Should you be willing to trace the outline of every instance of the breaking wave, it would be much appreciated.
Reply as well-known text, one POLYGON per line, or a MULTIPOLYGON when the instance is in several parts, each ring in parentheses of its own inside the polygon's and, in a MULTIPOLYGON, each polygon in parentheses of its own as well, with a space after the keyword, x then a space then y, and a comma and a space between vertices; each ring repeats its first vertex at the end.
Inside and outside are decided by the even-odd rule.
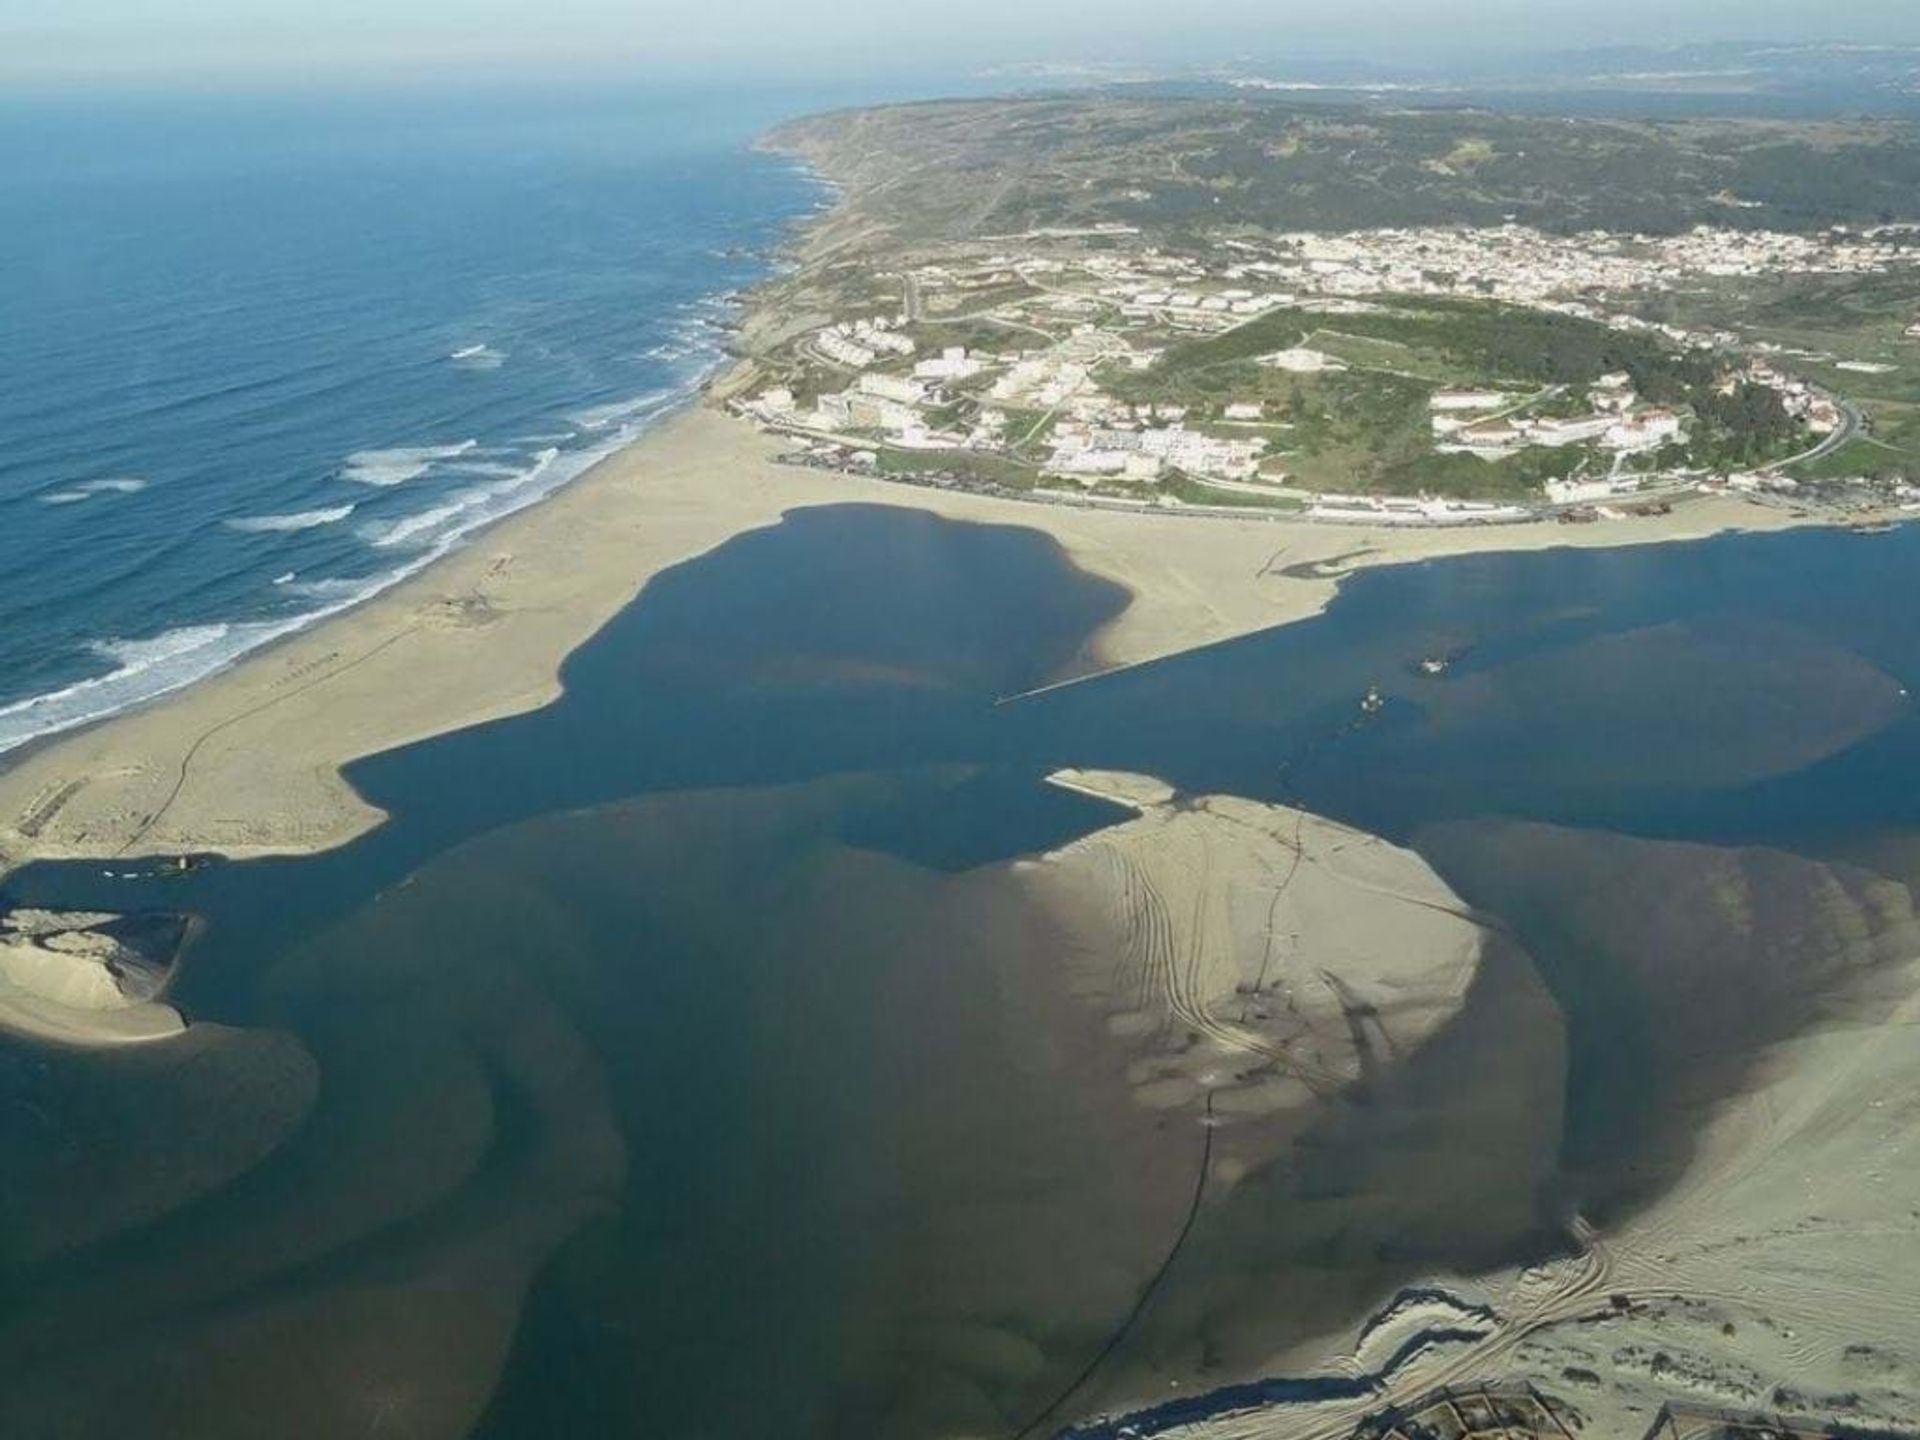
POLYGON ((468 439, 457 444, 362 450, 351 454, 341 472, 342 478, 357 483, 380 487, 396 486, 426 475, 436 464, 466 455, 478 448, 477 440, 468 439))
POLYGON ((498 370, 505 362, 508 355, 487 344, 474 344, 455 350, 448 355, 448 360, 461 368, 482 371, 498 370))
MULTIPOLYGON (((93 722, 183 688, 225 669, 252 651, 364 603, 443 558, 473 532, 540 501, 629 443, 692 397, 722 358, 716 347, 679 385, 585 408, 565 417, 574 428, 567 434, 541 433, 527 441, 574 441, 578 450, 551 443, 518 467, 482 452, 479 442, 363 450, 350 455, 339 473, 340 479, 383 488, 403 485, 434 472, 482 480, 421 511, 360 530, 360 538, 377 550, 404 553, 403 562, 370 576, 304 580, 289 571, 274 578, 279 593, 312 603, 313 608, 282 618, 180 627, 146 638, 107 640, 88 645, 91 656, 112 663, 111 671, 0 708, 0 754, 42 736, 93 722)), ((356 502, 312 510, 232 519, 226 528, 247 533, 291 533, 336 524, 356 512, 356 502)), ((114 478, 72 487, 79 499, 144 489, 144 481, 114 478)))
POLYGON ((124 495, 137 493, 145 489, 147 482, 143 479, 132 477, 116 477, 88 481, 39 496, 40 504, 59 506, 82 503, 99 496, 114 494, 124 495))
POLYGON ((70 684, 66 687, 0 708, 0 753, 42 734, 94 720, 191 683, 225 664, 235 653, 235 633, 249 627, 221 624, 182 627, 145 639, 113 639, 92 643, 91 653, 114 666, 109 673, 70 684))
POLYGON ((352 502, 339 506, 285 514, 235 518, 225 522, 228 528, 245 533, 273 533, 296 532, 336 523, 348 517, 356 508, 352 502))

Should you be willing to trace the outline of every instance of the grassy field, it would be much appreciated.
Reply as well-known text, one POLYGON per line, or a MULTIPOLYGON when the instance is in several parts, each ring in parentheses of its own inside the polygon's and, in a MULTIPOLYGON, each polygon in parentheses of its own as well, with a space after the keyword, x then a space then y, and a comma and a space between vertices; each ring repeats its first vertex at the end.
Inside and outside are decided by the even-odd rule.
POLYGON ((1786 348, 1776 364, 1856 403, 1868 419, 1871 435, 1813 463, 1797 466, 1790 472, 1800 479, 1842 479, 1883 476, 1920 480, 1920 338, 1906 337, 1905 328, 1920 318, 1920 275, 1899 274, 1879 276, 1811 276, 1713 282, 1650 302, 1648 308, 1679 323, 1735 332, 1748 344, 1771 343, 1786 348), (1880 374, 1842 369, 1843 361, 1894 367, 1880 374))
POLYGON ((1002 456, 971 451, 935 451, 880 448, 876 450, 878 471, 884 475, 948 476, 972 486, 992 486, 1008 490, 1030 490, 1040 481, 1038 469, 1002 456))
POLYGON ((1584 410, 1578 387, 1613 369, 1632 368, 1652 379, 1665 373, 1671 357, 1651 340, 1618 334, 1599 324, 1499 305, 1418 299, 1392 300, 1384 313, 1340 316, 1336 327, 1314 312, 1284 309, 1222 335, 1179 342, 1152 371, 1101 376, 1113 393, 1131 401, 1169 401, 1190 406, 1189 424, 1216 417, 1228 402, 1262 402, 1272 426, 1274 466, 1285 470, 1290 483, 1307 489, 1537 498, 1542 484, 1592 461, 1582 449, 1533 450, 1499 461, 1435 453, 1430 423, 1429 397, 1439 388, 1461 386, 1507 390, 1519 400, 1541 397, 1544 410, 1584 410), (1256 357, 1302 344, 1345 360, 1352 369, 1300 375, 1257 363, 1256 357), (1572 395, 1555 395, 1555 385, 1574 387, 1572 395))

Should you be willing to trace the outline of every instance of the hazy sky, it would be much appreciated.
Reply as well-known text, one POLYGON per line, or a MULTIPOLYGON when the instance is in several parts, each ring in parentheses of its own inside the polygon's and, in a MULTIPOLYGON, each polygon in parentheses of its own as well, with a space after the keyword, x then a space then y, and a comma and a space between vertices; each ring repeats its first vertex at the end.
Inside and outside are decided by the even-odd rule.
POLYGON ((932 76, 1021 61, 1219 61, 1250 54, 1269 59, 1309 50, 1415 62, 1445 47, 1563 48, 1736 39, 1920 43, 1920 0, 1475 0, 684 0, 670 5, 659 0, 0 0, 0 79, 160 78, 218 73, 261 77, 358 71, 550 69, 565 65, 734 64, 763 71, 867 72, 886 67, 932 76))

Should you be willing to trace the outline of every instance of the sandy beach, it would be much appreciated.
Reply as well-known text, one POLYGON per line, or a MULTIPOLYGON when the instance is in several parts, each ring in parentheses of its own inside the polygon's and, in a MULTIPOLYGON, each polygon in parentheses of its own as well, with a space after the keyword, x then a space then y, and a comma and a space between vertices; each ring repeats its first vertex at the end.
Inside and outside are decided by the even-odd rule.
POLYGON ((1421 530, 1312 525, 1189 515, 1106 512, 953 493, 778 464, 779 444, 747 423, 702 404, 677 416, 541 505, 507 520, 437 566, 355 610, 322 623, 192 688, 0 762, 0 872, 35 858, 215 852, 232 856, 312 852, 343 844, 381 819, 339 776, 340 767, 360 757, 545 704, 557 694, 560 663, 659 573, 801 507, 857 502, 913 508, 960 520, 1028 525, 1051 534, 1081 568, 1124 584, 1134 599, 1080 663, 1083 671, 1137 663, 1318 613, 1348 569, 1477 551, 1644 543, 1795 523, 1782 512, 1730 500, 1701 500, 1661 517, 1573 527, 1551 524, 1421 530))

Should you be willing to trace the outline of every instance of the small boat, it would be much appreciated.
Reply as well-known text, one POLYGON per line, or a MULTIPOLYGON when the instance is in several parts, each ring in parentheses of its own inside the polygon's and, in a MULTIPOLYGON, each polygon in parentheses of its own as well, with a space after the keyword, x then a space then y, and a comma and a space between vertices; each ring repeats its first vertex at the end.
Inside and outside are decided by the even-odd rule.
POLYGON ((1429 656, 1419 661, 1418 669, 1421 674, 1428 676, 1436 676, 1445 672, 1451 663, 1450 657, 1444 656, 1429 656))
POLYGON ((1370 685, 1360 704, 1360 708, 1363 714, 1370 716, 1379 713, 1385 706, 1385 699, 1377 685, 1370 685))

